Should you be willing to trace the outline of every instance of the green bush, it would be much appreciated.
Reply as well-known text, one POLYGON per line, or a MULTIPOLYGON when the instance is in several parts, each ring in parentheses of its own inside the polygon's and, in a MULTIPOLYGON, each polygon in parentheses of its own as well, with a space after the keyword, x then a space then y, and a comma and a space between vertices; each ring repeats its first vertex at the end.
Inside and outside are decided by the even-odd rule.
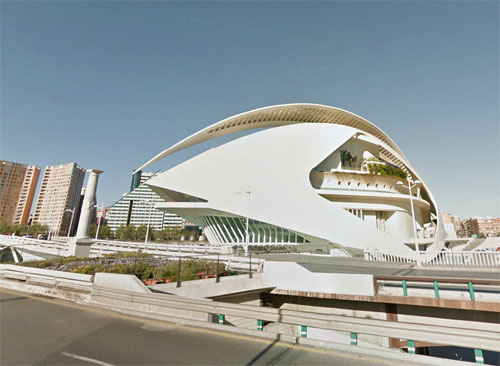
POLYGON ((383 176, 393 176, 398 177, 404 179, 406 179, 407 175, 407 173, 401 169, 393 166, 392 165, 375 163, 368 163, 367 168, 368 166, 368 170, 371 174, 375 174, 383 176))

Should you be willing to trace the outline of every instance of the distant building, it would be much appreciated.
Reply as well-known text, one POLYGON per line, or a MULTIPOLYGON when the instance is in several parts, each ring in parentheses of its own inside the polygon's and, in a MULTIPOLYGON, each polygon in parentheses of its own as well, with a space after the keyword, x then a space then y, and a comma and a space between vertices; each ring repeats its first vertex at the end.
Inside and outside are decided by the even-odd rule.
POLYGON ((453 239, 463 236, 462 233, 461 221, 459 216, 448 214, 443 214, 443 220, 444 228, 448 238, 453 239))
POLYGON ((162 230, 167 227, 183 227, 183 219, 176 215, 155 209, 154 206, 159 203, 164 203, 164 200, 155 193, 147 186, 144 183, 155 175, 153 173, 139 172, 132 177, 131 191, 123 195, 122 198, 115 203, 110 207, 107 222, 108 226, 114 231, 121 226, 134 225, 134 226, 147 225, 148 223, 157 230, 162 230))
POLYGON ((500 218, 488 217, 475 217, 467 219, 462 222, 462 226, 469 236, 473 236, 483 234, 486 236, 497 236, 500 232, 500 218))
POLYGON ((101 225, 107 225, 110 208, 109 206, 105 206, 107 207, 103 207, 102 210, 98 206, 96 213, 96 219, 95 223, 97 224, 100 219, 101 221, 101 225))
MULTIPOLYGON (((39 193, 33 216, 33 223, 38 223, 48 225, 51 235, 66 235, 69 228, 72 212, 66 210, 74 210, 78 208, 80 197, 85 175, 85 169, 79 167, 76 163, 72 162, 67 164, 54 166, 48 166, 45 168, 39 193)), ((77 220, 73 217, 73 226, 77 220)))
POLYGON ((40 172, 40 167, 36 166, 30 166, 2 160, 0 162, 0 219, 9 224, 27 224, 37 185, 40 172))

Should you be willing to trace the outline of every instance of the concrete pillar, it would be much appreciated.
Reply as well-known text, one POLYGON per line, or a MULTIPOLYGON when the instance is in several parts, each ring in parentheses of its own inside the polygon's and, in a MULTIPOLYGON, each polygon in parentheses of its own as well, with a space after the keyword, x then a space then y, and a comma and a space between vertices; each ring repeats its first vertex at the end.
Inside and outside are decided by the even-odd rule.
POLYGON ((92 207, 91 207, 94 201, 98 178, 99 174, 104 171, 91 169, 87 171, 90 173, 83 200, 77 232, 76 236, 70 239, 68 251, 69 251, 70 255, 78 257, 88 257, 90 254, 90 248, 94 240, 88 238, 88 234, 90 225, 90 218, 92 207))
POLYGON ((94 201, 95 195, 98 179, 99 174, 104 171, 99 170, 91 169, 88 170, 89 174, 88 182, 86 188, 78 225, 78 229, 76 235, 76 239, 84 239, 88 238, 88 234, 90 225, 90 219, 92 207, 91 207, 94 201))

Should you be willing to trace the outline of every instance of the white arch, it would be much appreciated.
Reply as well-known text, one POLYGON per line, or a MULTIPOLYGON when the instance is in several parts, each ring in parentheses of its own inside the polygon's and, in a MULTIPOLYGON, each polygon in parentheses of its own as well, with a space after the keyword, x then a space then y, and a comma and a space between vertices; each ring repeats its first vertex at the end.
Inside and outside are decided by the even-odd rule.
POLYGON ((215 123, 193 134, 164 150, 151 159, 136 170, 139 171, 156 162, 176 152, 209 140, 218 137, 238 132, 260 128, 272 127, 276 127, 300 123, 329 123, 350 126, 366 132, 376 137, 380 140, 384 142, 398 153, 406 162, 407 159, 399 148, 390 138, 386 133, 369 121, 348 111, 339 108, 317 104, 307 103, 295 103, 270 106, 257 109, 235 115, 215 123))

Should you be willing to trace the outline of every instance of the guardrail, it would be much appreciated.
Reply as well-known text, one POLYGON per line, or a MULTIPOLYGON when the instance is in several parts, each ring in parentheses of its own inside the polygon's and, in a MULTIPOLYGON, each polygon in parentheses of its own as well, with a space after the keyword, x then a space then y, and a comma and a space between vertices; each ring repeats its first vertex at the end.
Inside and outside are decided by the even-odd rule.
MULTIPOLYGON (((311 312, 289 310, 238 304, 180 298, 174 298, 157 294, 144 294, 128 293, 123 291, 92 287, 92 298, 103 305, 111 305, 117 308, 130 309, 130 304, 147 312, 152 306, 162 308, 161 313, 167 313, 174 318, 176 313, 168 310, 185 310, 217 316, 225 324, 225 316, 233 316, 251 319, 255 321, 256 327, 260 322, 267 323, 278 323, 306 327, 305 334, 307 334, 307 327, 311 327, 329 330, 380 336, 441 344, 446 344, 464 347, 500 351, 500 340, 499 331, 484 330, 476 328, 472 325, 468 327, 454 327, 429 324, 401 322, 393 322, 385 320, 324 314, 311 312)), ((185 318, 185 314, 181 318, 185 318)))
POLYGON ((91 275, 73 273, 18 266, 16 265, 8 265, 0 264, 0 282, 5 284, 4 280, 9 280, 22 281, 23 285, 28 286, 24 289, 39 294, 66 299, 68 290, 71 294, 70 299, 79 301, 86 300, 90 300, 90 295, 93 282, 93 276, 91 275))
MULTIPOLYGON (((432 252, 420 251, 418 253, 420 260, 419 266, 423 267, 444 268, 484 269, 491 270, 500 270, 500 252, 484 251, 462 251, 458 252, 444 251, 438 253, 432 252)), ((395 263, 417 264, 417 260, 408 258, 408 252, 396 252, 388 253, 375 250, 364 250, 364 259, 370 261, 379 261, 395 263)), ((415 251, 415 256, 418 254, 415 251)))
POLYGON ((307 337, 307 327, 350 333, 353 345, 357 345, 358 334, 371 335, 408 340, 409 353, 413 353, 412 348, 416 341, 445 345, 474 348, 477 355, 482 355, 482 350, 500 351, 500 325, 488 323, 488 327, 483 327, 481 322, 473 322, 456 326, 434 325, 432 318, 428 320, 422 319, 418 323, 335 315, 304 311, 300 311, 220 302, 201 299, 190 299, 164 294, 146 294, 96 286, 92 276, 9 265, 0 265, 0 286, 15 289, 15 283, 30 285, 22 287, 21 291, 40 293, 40 287, 44 294, 53 297, 62 297, 61 294, 68 293, 66 300, 80 301, 97 306, 147 317, 164 318, 176 322, 194 321, 199 322, 203 319, 208 323, 213 323, 213 319, 219 319, 219 323, 227 327, 219 328, 230 330, 232 326, 226 323, 225 316, 231 316, 252 319, 256 325, 256 330, 265 331, 266 325, 273 323, 284 324, 301 327, 301 337, 307 337), (88 297, 74 297, 77 292, 85 293, 88 297), (59 290, 58 294, 52 290, 59 290))

